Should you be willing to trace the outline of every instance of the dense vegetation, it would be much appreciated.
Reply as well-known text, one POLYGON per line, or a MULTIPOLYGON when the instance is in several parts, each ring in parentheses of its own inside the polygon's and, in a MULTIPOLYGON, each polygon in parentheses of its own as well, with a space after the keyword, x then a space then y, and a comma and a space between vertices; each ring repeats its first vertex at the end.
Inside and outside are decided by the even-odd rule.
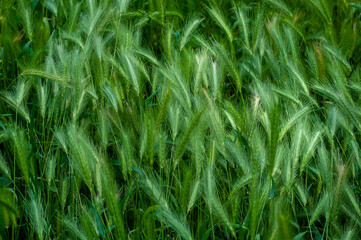
POLYGON ((0 239, 308 239, 361 239, 361 161, 360 156, 361 124, 361 41, 360 28, 361 4, 344 0, 265 0, 261 1, 211 0, 207 1, 139 0, 1 0, 0 8, 0 239))

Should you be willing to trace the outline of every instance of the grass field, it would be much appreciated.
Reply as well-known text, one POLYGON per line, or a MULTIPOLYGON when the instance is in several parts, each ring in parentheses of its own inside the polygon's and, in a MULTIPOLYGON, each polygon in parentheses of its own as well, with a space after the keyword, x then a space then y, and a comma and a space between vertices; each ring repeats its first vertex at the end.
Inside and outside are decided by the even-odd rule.
POLYGON ((361 3, 357 0, 216 0, 147 0, 1 0, 0 5, 0 240, 25 239, 173 239, 177 240, 252 239, 309 240, 329 239, 352 240, 361 239, 361 151, 361 3))

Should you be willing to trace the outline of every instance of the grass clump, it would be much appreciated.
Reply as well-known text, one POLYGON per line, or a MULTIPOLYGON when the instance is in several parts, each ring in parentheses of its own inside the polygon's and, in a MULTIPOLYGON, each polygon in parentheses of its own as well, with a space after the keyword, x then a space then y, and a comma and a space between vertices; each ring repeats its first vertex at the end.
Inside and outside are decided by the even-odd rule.
POLYGON ((25 1, 3 0, 0 8, 0 239, 293 239, 359 239, 361 235, 361 165, 360 154, 361 124, 360 17, 361 6, 358 2, 317 0, 217 1, 167 1, 91 0, 25 1))

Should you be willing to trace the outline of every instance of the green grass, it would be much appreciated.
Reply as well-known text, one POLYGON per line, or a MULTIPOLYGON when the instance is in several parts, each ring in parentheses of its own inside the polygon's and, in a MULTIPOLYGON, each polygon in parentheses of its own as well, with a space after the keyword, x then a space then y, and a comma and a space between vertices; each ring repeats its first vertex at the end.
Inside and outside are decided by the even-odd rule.
POLYGON ((265 239, 361 239, 361 164, 359 144, 361 139, 361 70, 360 66, 361 42, 361 2, 344 0, 330 1, 325 0, 203 1, 56 0, 2 0, 0 7, 0 239, 265 239))

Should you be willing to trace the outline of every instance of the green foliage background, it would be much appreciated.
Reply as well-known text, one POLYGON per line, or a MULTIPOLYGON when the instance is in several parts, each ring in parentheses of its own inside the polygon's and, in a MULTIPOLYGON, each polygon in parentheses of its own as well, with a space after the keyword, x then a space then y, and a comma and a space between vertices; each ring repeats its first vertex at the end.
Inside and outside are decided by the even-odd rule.
POLYGON ((339 0, 293 0, 232 1, 110 0, 0 0, 0 239, 295 239, 361 239, 360 175, 361 100, 360 35, 361 4, 357 1, 339 0))

